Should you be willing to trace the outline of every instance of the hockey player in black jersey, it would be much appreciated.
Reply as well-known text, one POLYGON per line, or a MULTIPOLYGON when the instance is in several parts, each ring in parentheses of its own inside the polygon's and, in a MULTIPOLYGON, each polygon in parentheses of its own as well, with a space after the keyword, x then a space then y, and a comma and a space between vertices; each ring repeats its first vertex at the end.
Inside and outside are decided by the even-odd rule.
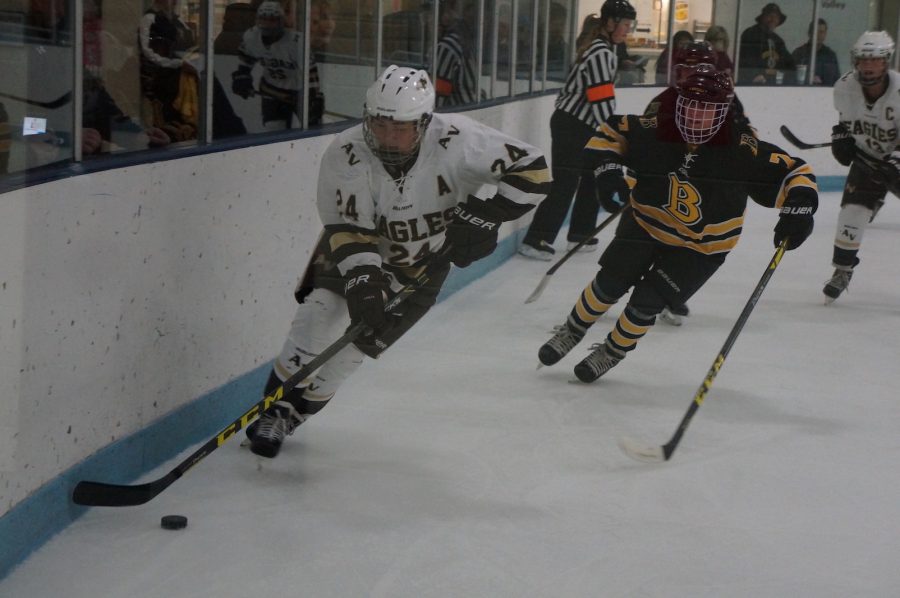
MULTIPOLYGON (((703 64, 711 66, 715 66, 718 59, 715 51, 710 43, 705 41, 696 41, 676 50, 673 56, 671 75, 672 85, 652 99, 646 108, 643 116, 649 118, 655 117, 661 104, 672 101, 678 92, 676 86, 680 78, 684 76, 693 67, 703 64)), ((659 315, 663 322, 679 327, 689 312, 687 304, 667 306, 659 315)), ((741 126, 750 125, 749 120, 745 113, 743 106, 736 94, 731 105, 731 112, 735 126, 741 126)), ((615 207, 603 206, 608 211, 613 211, 615 207)), ((600 194, 600 197, 609 197, 611 194, 600 194)))
POLYGON ((811 234, 818 197, 815 177, 809 165, 772 144, 758 139, 750 128, 735 121, 732 105, 734 95, 731 77, 709 65, 695 66, 677 85, 677 93, 663 100, 655 117, 629 115, 611 119, 598 130, 585 149, 593 156, 598 184, 616 185, 629 196, 630 209, 624 212, 613 240, 600 258, 601 269, 583 291, 563 324, 538 353, 544 366, 557 363, 582 340, 589 328, 631 289, 628 302, 605 341, 592 346, 590 354, 574 367, 580 381, 593 382, 621 361, 654 324, 656 317, 666 305, 683 304, 713 275, 740 237, 748 196, 761 205, 778 209, 780 216, 773 235, 776 246, 786 239, 786 249, 796 249, 811 234), (623 177, 624 167, 637 174, 630 182, 623 177))

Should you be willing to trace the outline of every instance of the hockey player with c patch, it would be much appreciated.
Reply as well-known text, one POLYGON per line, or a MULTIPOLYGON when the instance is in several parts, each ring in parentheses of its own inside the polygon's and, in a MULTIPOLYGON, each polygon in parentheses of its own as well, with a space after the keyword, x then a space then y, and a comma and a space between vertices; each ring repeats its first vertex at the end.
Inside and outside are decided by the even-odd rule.
POLYGON ((412 327, 433 306, 452 263, 461 268, 491 254, 496 247, 500 225, 525 215, 546 195, 550 185, 550 173, 541 150, 459 114, 434 114, 435 91, 425 71, 390 65, 366 93, 363 123, 338 134, 321 157, 316 203, 324 229, 313 256, 312 265, 296 294, 300 303, 282 351, 275 363, 264 393, 268 395, 344 333, 350 324, 364 323, 370 331, 327 361, 313 376, 288 392, 246 430, 252 452, 268 458, 277 456, 285 437, 330 400, 342 382, 360 366, 365 356, 376 358, 412 327), (408 297, 394 312, 385 313, 385 305, 404 286, 413 282, 427 268, 430 281, 408 297), (497 189, 492 197, 476 197, 486 186, 497 189))
POLYGON ((900 114, 900 74, 888 68, 896 45, 885 31, 867 31, 861 35, 851 50, 854 68, 836 83, 833 91, 834 105, 839 114, 839 122, 832 130, 832 153, 839 163, 850 167, 845 184, 834 242, 832 262, 834 272, 823 288, 826 304, 832 303, 847 289, 855 268, 860 262, 858 255, 865 230, 883 204, 887 191, 900 186, 900 124, 897 119, 900 114), (879 175, 873 177, 873 164, 879 175))

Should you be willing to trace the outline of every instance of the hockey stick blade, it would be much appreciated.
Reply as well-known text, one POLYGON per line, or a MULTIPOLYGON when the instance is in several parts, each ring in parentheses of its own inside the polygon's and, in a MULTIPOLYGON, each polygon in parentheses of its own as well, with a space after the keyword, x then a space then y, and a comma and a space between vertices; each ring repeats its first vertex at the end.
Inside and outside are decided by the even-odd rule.
POLYGON ((790 131, 786 125, 781 125, 780 131, 787 141, 802 150, 814 149, 818 148, 831 147, 832 142, 816 143, 813 144, 802 141, 790 131))
POLYGON ((181 476, 171 472, 164 477, 149 483, 134 485, 120 485, 89 481, 82 481, 77 484, 73 493, 72 499, 74 503, 86 506, 106 506, 110 507, 129 506, 135 506, 147 503, 181 476))
POLYGON ((531 303, 537 300, 542 294, 544 290, 548 284, 552 275, 550 274, 545 274, 533 292, 525 299, 525 304, 531 303))
POLYGON ((48 102, 44 102, 0 92, 0 97, 48 109, 53 109, 58 108, 70 102, 72 95, 70 90, 58 98, 48 102))
POLYGON ((618 440, 618 446, 626 455, 636 460, 644 462, 659 463, 667 461, 671 453, 667 455, 663 446, 653 446, 639 443, 628 437, 623 437, 618 440))
POLYGON ((788 239, 784 239, 778 246, 765 271, 751 294, 719 353, 714 360, 674 433, 666 444, 658 446, 640 444, 627 438, 621 438, 618 443, 620 447, 628 456, 641 461, 658 463, 670 460, 680 442, 690 423, 702 404, 725 360, 782 258, 787 247, 788 239))

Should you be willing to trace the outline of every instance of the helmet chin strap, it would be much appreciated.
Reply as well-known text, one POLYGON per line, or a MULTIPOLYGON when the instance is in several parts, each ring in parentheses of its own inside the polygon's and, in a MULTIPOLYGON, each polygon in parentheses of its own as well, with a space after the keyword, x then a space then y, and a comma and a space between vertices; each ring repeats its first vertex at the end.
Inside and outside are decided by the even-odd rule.
POLYGON ((888 76, 886 71, 882 76, 866 79, 865 80, 857 70, 857 78, 861 86, 866 87, 873 87, 887 80, 888 76))

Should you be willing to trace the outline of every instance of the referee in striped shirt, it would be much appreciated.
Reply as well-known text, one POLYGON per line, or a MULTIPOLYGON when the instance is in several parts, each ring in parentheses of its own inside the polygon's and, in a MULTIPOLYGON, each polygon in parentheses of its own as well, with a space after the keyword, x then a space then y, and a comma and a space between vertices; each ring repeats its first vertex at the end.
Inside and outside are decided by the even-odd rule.
POLYGON ((475 103, 479 98, 473 49, 474 32, 465 19, 458 18, 450 25, 446 34, 438 41, 435 72, 435 87, 438 107, 456 106, 475 103))
MULTIPOLYGON (((564 221, 577 189, 567 240, 572 245, 593 237, 599 205, 592 172, 583 172, 583 149, 596 129, 614 114, 616 106, 614 84, 617 65, 615 46, 625 40, 636 17, 636 11, 627 0, 605 0, 599 15, 590 15, 585 20, 577 41, 577 58, 555 103, 556 108, 550 120, 552 146, 551 151, 553 182, 551 192, 538 207, 519 251, 523 256, 546 261, 552 260, 555 253, 553 243, 564 221)), ((605 206, 611 203, 611 191, 605 191, 610 197, 600 199, 605 206)), ((584 246, 590 249, 597 248, 595 240, 584 246)))

